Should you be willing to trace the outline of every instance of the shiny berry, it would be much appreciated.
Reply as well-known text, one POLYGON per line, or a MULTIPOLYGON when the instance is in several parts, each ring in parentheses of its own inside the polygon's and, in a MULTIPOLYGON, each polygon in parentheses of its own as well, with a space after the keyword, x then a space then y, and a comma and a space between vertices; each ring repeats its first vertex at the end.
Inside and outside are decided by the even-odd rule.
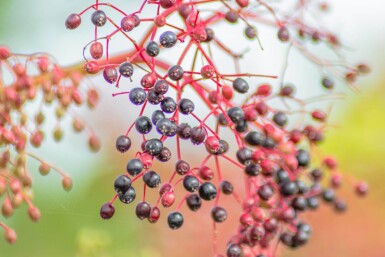
POLYGON ((186 199, 186 203, 189 209, 194 212, 200 209, 202 204, 202 201, 200 197, 196 194, 189 194, 186 199))
POLYGON ((129 150, 131 146, 131 142, 130 138, 124 135, 120 135, 116 140, 116 148, 119 152, 123 153, 129 150))
POLYGON ((184 219, 181 213, 179 212, 173 212, 169 214, 167 219, 169 227, 174 230, 177 229, 178 229, 183 225, 184 221, 184 219))
POLYGON ((138 159, 131 159, 127 164, 127 168, 126 166, 127 171, 131 176, 135 176, 141 173, 143 168, 143 163, 138 159))
POLYGON ((107 17, 104 11, 100 10, 97 10, 92 14, 91 19, 92 23, 96 26, 100 27, 105 25, 107 21, 107 17))
POLYGON ((114 184, 114 188, 117 193, 121 193, 123 194, 127 192, 127 191, 131 186, 131 180, 128 176, 124 175, 119 175, 115 180, 114 184))
POLYGON ((159 174, 154 171, 150 170, 150 171, 145 172, 143 176, 143 180, 146 185, 151 188, 156 188, 160 185, 161 181, 161 176, 160 178, 159 174))

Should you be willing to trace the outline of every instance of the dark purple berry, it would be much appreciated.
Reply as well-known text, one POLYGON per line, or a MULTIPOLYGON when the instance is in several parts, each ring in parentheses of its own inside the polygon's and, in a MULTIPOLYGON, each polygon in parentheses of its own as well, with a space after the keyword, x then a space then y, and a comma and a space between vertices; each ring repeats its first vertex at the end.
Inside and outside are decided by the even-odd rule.
POLYGON ((167 118, 162 118, 156 122, 156 129, 159 133, 163 135, 168 135, 166 134, 170 133, 172 124, 171 120, 167 118))
POLYGON ((134 188, 131 186, 124 194, 120 193, 118 194, 119 198, 122 203, 128 204, 134 201, 136 197, 136 193, 134 188))
POLYGON ((155 105, 159 104, 162 100, 163 99, 163 95, 161 94, 156 93, 154 88, 152 88, 148 91, 148 95, 147 98, 149 103, 155 105))
POLYGON ((132 103, 136 105, 140 105, 144 103, 147 97, 147 94, 144 89, 137 87, 131 90, 129 94, 129 98, 132 103))
POLYGON ((239 18, 239 14, 233 11, 228 11, 225 15, 225 19, 231 23, 233 23, 237 22, 237 21, 239 18))
POLYGON ((173 98, 169 97, 165 97, 161 102, 161 108, 163 112, 168 113, 173 113, 176 109, 176 103, 173 98))
POLYGON ((124 135, 120 135, 116 140, 116 148, 119 152, 123 153, 129 150, 131 146, 131 142, 130 138, 124 135))
POLYGON ((298 161, 298 165, 302 167, 307 167, 309 165, 310 161, 310 156, 308 152, 302 149, 300 149, 297 153, 296 157, 298 161))
POLYGON ((236 78, 233 82, 233 86, 234 90, 238 92, 238 93, 242 93, 242 94, 247 92, 249 89, 249 85, 246 80, 245 80, 242 78, 236 78))
POLYGON ((206 137, 206 131, 201 127, 198 126, 193 128, 190 131, 190 139, 193 144, 198 145, 204 142, 206 137))
POLYGON ((179 138, 184 139, 189 139, 191 134, 191 127, 186 123, 182 123, 177 126, 177 133, 179 137, 179 138))
POLYGON ((131 180, 128 176, 124 175, 119 175, 115 180, 114 184, 114 188, 117 193, 120 193, 124 194, 131 186, 131 180))
POLYGON ((213 184, 209 182, 204 182, 199 188, 199 196, 203 199, 207 201, 209 201, 215 198, 217 194, 217 192, 216 188, 213 184))
POLYGON ((138 159, 131 159, 127 164, 127 168, 126 166, 127 171, 131 176, 135 176, 141 173, 143 168, 143 163, 138 159))
POLYGON ((244 147, 245 148, 241 148, 237 151, 236 156, 239 162, 242 164, 246 165, 250 163, 252 155, 253 152, 248 148, 244 147))
POLYGON ((263 145, 264 141, 266 140, 266 136, 264 134, 257 131, 251 131, 246 135, 245 140, 249 145, 256 146, 263 145))
POLYGON ((254 39, 257 35, 257 31, 254 27, 250 26, 247 26, 245 30, 245 34, 247 38, 252 39, 254 39))
POLYGON ((331 189, 327 189, 323 191, 322 196, 323 200, 327 202, 332 202, 334 200, 335 196, 335 194, 333 190, 331 189))
POLYGON ((106 81, 111 84, 115 83, 117 81, 117 77, 118 77, 116 69, 112 67, 106 67, 103 71, 103 76, 106 81))
POLYGON ((164 113, 160 110, 155 110, 152 115, 151 119, 153 124, 156 125, 158 121, 164 118, 165 118, 165 117, 164 113))
POLYGON ((295 182, 289 181, 285 182, 280 186, 280 191, 284 196, 288 196, 293 195, 297 193, 298 193, 298 188, 295 182))
POLYGON ((133 65, 131 63, 127 62, 124 62, 120 64, 119 69, 119 73, 124 77, 131 77, 133 75, 134 69, 133 65))
POLYGON ((184 219, 181 213, 179 212, 173 212, 168 215, 168 219, 167 219, 169 227, 174 230, 177 229, 178 229, 183 225, 184 219))
POLYGON ((146 116, 140 116, 136 119, 135 124, 135 126, 137 131, 142 134, 147 134, 151 131, 152 127, 152 124, 150 119, 146 116))
POLYGON ((220 188, 223 194, 228 195, 232 194, 234 188, 233 187, 232 183, 228 181, 224 180, 225 181, 221 181, 220 186, 220 188))
POLYGON ((262 171, 262 169, 260 165, 261 164, 255 163, 251 163, 247 165, 244 170, 247 175, 250 176, 255 176, 259 175, 262 171))
POLYGON ((167 32, 163 32, 160 36, 160 43, 163 47, 168 48, 169 48, 173 47, 176 43, 177 41, 177 37, 175 33, 171 31, 165 31, 167 32))
POLYGON ((241 247, 237 244, 230 244, 227 248, 226 252, 226 256, 229 257, 241 257, 242 253, 242 251, 241 247))
POLYGON ((181 175, 185 175, 189 170, 190 172, 190 167, 189 163, 183 160, 178 160, 175 165, 175 170, 177 173, 177 174, 181 175))
POLYGON ((318 208, 319 206, 319 201, 317 197, 309 197, 311 198, 307 198, 307 205, 309 208, 310 209, 314 210, 318 208))
POLYGON ((111 216, 113 216, 115 212, 115 208, 111 203, 107 202, 108 203, 103 204, 100 210, 100 215, 102 219, 109 219, 113 217, 111 216))
POLYGON ((182 98, 178 103, 178 108, 180 113, 187 115, 193 112, 195 108, 195 106, 193 102, 189 99, 182 98))
POLYGON ((184 72, 183 68, 182 67, 178 65, 173 65, 175 66, 171 66, 168 70, 168 75, 171 80, 177 81, 183 78, 184 72))
POLYGON ((171 150, 166 147, 163 147, 162 151, 161 152, 158 156, 156 156, 157 159, 162 162, 166 162, 170 160, 172 156, 171 150))
POLYGON ((283 112, 279 111, 275 113, 273 117, 273 121, 276 122, 274 123, 281 127, 285 126, 287 124, 288 120, 287 115, 283 112))
POLYGON ((325 89, 329 89, 329 90, 334 88, 334 81, 330 78, 326 77, 322 79, 322 85, 325 89))
POLYGON ((259 196, 261 199, 266 201, 270 199, 273 195, 274 193, 273 189, 270 185, 266 184, 259 187, 257 192, 259 196))
POLYGON ((154 88, 155 92, 159 94, 165 94, 168 90, 169 86, 167 81, 165 80, 159 80, 155 83, 154 88))
POLYGON ((227 218, 227 212, 224 208, 217 206, 216 206, 212 208, 211 212, 211 216, 215 223, 220 223, 224 222, 227 218))
POLYGON ((152 156, 156 156, 160 154, 162 150, 163 146, 163 142, 158 139, 149 139, 145 144, 145 151, 152 156))
POLYGON ((143 180, 146 185, 151 188, 156 188, 160 185, 161 181, 159 174, 154 171, 150 170, 150 171, 145 172, 143 176, 143 180))
POLYGON ((202 202, 201 198, 196 194, 189 194, 191 195, 187 196, 186 201, 187 205, 190 210, 195 212, 201 208, 202 202))
POLYGON ((159 44, 154 41, 150 41, 146 46, 146 52, 149 56, 154 57, 155 57, 159 54, 160 50, 158 45, 159 44))
POLYGON ((237 123, 242 122, 240 121, 244 120, 244 112, 241 108, 237 107, 232 107, 227 110, 227 113, 232 122, 237 123))
POLYGON ((107 17, 104 11, 100 10, 97 10, 92 14, 91 19, 92 23, 96 26, 100 27, 105 25, 107 20, 107 17))
POLYGON ((291 205, 294 209, 298 211, 302 211, 306 210, 307 206, 307 200, 303 197, 302 196, 294 198, 291 205))
POLYGON ((149 217, 150 216, 151 208, 150 204, 146 202, 139 202, 136 207, 136 211, 135 212, 137 217, 142 220, 149 217))
POLYGON ((195 176, 191 175, 188 175, 184 177, 183 181, 183 185, 186 190, 192 193, 198 190, 200 184, 198 180, 195 176))

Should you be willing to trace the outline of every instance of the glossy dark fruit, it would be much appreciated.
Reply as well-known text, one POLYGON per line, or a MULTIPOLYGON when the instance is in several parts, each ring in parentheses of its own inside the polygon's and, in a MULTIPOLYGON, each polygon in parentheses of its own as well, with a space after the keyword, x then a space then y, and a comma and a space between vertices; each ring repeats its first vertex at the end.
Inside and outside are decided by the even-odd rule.
POLYGON ((141 173, 143 168, 143 163, 138 159, 131 159, 127 164, 127 168, 126 166, 127 171, 131 176, 135 176, 141 173))
POLYGON ((145 144, 145 151, 152 156, 156 156, 160 154, 162 150, 163 146, 163 142, 158 139, 149 139, 145 144))
POLYGON ((199 181, 195 176, 191 175, 186 175, 183 180, 183 185, 186 190, 192 193, 198 190, 198 189, 200 185, 199 181))
POLYGON ((177 37, 175 33, 171 31, 167 31, 162 33, 159 40, 161 45, 166 48, 170 48, 174 46, 175 45, 177 41, 177 37))
POLYGON ((150 119, 146 116, 141 116, 136 119, 135 126, 137 131, 142 134, 147 134, 151 131, 152 127, 152 124, 150 119))
POLYGON ((137 217, 142 220, 149 217, 151 212, 151 207, 149 203, 145 202, 139 202, 136 206, 136 210, 135 212, 137 217))
POLYGON ((119 152, 123 153, 129 150, 131 146, 131 142, 130 138, 124 135, 120 135, 116 140, 116 148, 119 152))
POLYGON ((227 218, 227 212, 224 208, 217 206, 215 206, 211 211, 211 216, 213 220, 217 223, 221 223, 225 221, 227 218))
POLYGON ((217 195, 217 191, 215 185, 209 182, 204 182, 199 188, 199 196, 203 199, 207 201, 213 200, 216 196, 217 195))
POLYGON ((118 195, 119 198, 122 203, 128 204, 134 201, 136 197, 136 193, 134 188, 131 186, 124 194, 120 193, 118 195))
POLYGON ((114 182, 114 188, 117 193, 122 193, 122 194, 126 193, 131 186, 131 180, 128 176, 124 175, 121 175, 117 177, 114 182))
POLYGON ((131 77, 133 75, 134 69, 133 65, 131 63, 127 62, 124 62, 120 64, 119 69, 119 73, 124 77, 131 77))
POLYGON ((115 212, 115 208, 112 204, 108 202, 108 203, 103 204, 100 210, 100 215, 102 219, 109 219, 113 217, 111 216, 113 216, 115 212))
POLYGON ((180 113, 187 115, 193 112, 195 108, 195 106, 193 102, 189 99, 183 98, 178 103, 178 108, 180 113))
POLYGON ((187 196, 186 201, 187 205, 190 210, 195 212, 201 208, 202 202, 201 198, 196 194, 191 194, 187 196))
POLYGON ((105 25, 107 21, 107 17, 104 11, 100 10, 96 10, 91 16, 91 20, 94 25, 100 27, 105 25))
POLYGON ((242 93, 243 94, 247 92, 248 92, 249 88, 249 83, 248 85, 247 81, 242 78, 236 78, 233 82, 233 86, 234 90, 238 92, 238 93, 242 93))
POLYGON ((147 97, 147 94, 144 89, 137 87, 132 89, 129 94, 129 98, 132 103, 136 105, 140 105, 144 103, 147 97))
POLYGON ((160 185, 161 181, 161 176, 160 178, 159 174, 154 171, 150 170, 150 171, 145 172, 143 176, 143 180, 146 185, 151 188, 156 188, 160 185))
POLYGON ((183 160, 178 160, 175 165, 175 171, 178 172, 176 173, 180 175, 184 175, 190 170, 190 166, 189 163, 183 160))
POLYGON ((220 188, 223 194, 228 195, 232 194, 232 193, 234 189, 234 188, 231 182, 224 180, 220 182, 220 188))
POLYGON ((146 46, 146 52, 149 56, 154 57, 155 57, 159 54, 160 50, 157 42, 153 41, 150 41, 146 46))
POLYGON ((165 97, 161 102, 161 108, 163 112, 168 113, 173 113, 176 109, 176 103, 174 99, 170 97, 165 97))
POLYGON ((168 219, 167 219, 169 227, 174 230, 177 229, 178 229, 183 225, 184 221, 183 215, 179 212, 175 211, 177 212, 173 212, 168 215, 168 219))

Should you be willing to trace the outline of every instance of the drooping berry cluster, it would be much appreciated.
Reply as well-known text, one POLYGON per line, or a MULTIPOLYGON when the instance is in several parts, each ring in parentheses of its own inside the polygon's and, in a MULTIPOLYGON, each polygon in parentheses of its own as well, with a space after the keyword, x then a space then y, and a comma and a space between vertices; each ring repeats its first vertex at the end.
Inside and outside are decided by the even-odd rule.
MULTIPOLYGON (((338 53, 341 46, 336 35, 307 23, 304 13, 313 1, 292 1, 296 6, 294 12, 282 11, 278 1, 267 2, 259 0, 252 3, 247 0, 228 1, 206 0, 190 1, 172 0, 145 0, 137 11, 123 10, 115 5, 98 1, 81 12, 72 14, 66 19, 66 28, 75 30, 81 23, 83 14, 91 11, 91 22, 95 27, 95 38, 86 46, 93 61, 86 58, 85 71, 90 74, 103 73, 105 81, 118 87, 122 85, 121 79, 141 76, 140 83, 134 80, 135 85, 124 86, 129 90, 112 95, 127 95, 132 105, 141 107, 136 119, 123 135, 117 136, 116 147, 120 153, 130 152, 134 157, 129 159, 126 168, 127 173, 117 177, 114 184, 116 196, 101 207, 100 214, 103 219, 110 219, 115 211, 113 204, 118 197, 121 202, 128 204, 135 200, 138 187, 134 186, 141 179, 144 183, 143 199, 136 204, 136 214, 139 219, 145 219, 154 224, 161 216, 160 204, 167 209, 167 223, 172 230, 183 226, 184 220, 181 208, 185 203, 191 211, 198 211, 204 202, 213 201, 211 216, 214 224, 225 222, 228 215, 225 206, 221 206, 220 199, 226 195, 234 196, 240 207, 239 227, 229 239, 226 253, 227 257, 250 256, 275 256, 276 240, 293 249, 307 243, 312 229, 301 217, 303 212, 318 209, 320 199, 330 204, 338 211, 345 211, 346 203, 334 194, 344 180, 338 171, 337 163, 333 158, 321 155, 317 146, 323 140, 328 113, 319 109, 309 110, 308 102, 333 98, 334 80, 342 80, 354 89, 357 76, 367 73, 370 69, 364 64, 351 66, 338 53), (240 71, 239 62, 245 53, 237 54, 246 39, 258 41, 258 45, 262 48, 256 28, 261 25, 270 26, 277 31, 278 40, 288 45, 289 50, 295 48, 311 61, 323 69, 325 76, 320 83, 329 93, 321 97, 305 100, 295 97, 295 87, 283 81, 283 76, 267 75, 240 71), (225 27, 235 23, 244 24, 244 36, 236 35, 238 48, 233 50, 220 40, 221 34, 216 33, 217 23, 225 27), (307 47, 310 40, 330 47, 340 61, 333 63, 314 54, 307 47), (130 43, 133 48, 121 55, 110 56, 110 40, 117 35, 123 35, 130 43), (189 155, 182 152, 182 142, 189 147, 207 150, 207 156, 199 163, 190 163, 189 155), (224 73, 230 64, 218 62, 213 54, 213 47, 235 60, 234 73, 224 73), (279 88, 274 90, 269 82, 251 86, 250 77, 281 80, 279 88), (173 172, 153 171, 152 166, 155 161, 164 162, 173 161, 173 172), (159 198, 153 205, 146 201, 146 190, 159 188, 159 198), (150 26, 140 39, 134 38, 132 33, 146 24, 150 26), (227 179, 227 173, 239 172, 239 180, 244 182, 244 188, 238 186, 240 182, 227 179), (142 140, 141 149, 131 149, 132 138, 137 138, 138 133, 142 140), (99 27, 110 26, 113 32, 98 38, 99 27), (156 6, 152 17, 144 16, 142 10, 156 6), (175 190, 186 190, 186 195, 181 199, 176 199, 175 190), (167 58, 167 50, 177 49, 178 55, 167 58), (198 102, 186 93, 190 89, 199 97, 198 102), (116 21, 108 12, 118 12, 121 17, 116 21), (300 111, 293 111, 287 103, 299 105, 300 111), (283 101, 284 109, 273 103, 275 99, 283 101), (176 142, 176 155, 171 149, 172 140, 176 142), (204 110, 209 110, 202 118, 199 113, 204 110), (325 185, 320 185, 324 180, 331 180, 325 185), (167 63, 173 59, 178 59, 173 63, 167 63), (192 52, 193 58, 188 58, 192 52)), ((362 182, 354 182, 357 194, 365 195, 368 187, 362 182)), ((214 231, 214 256, 222 256, 216 247, 216 231, 214 231)), ((314 4, 324 10, 327 6, 314 4)))
MULTIPOLYGON (((48 175, 50 170, 54 170, 62 177, 62 185, 65 190, 70 190, 72 186, 72 179, 60 169, 43 160, 31 151, 31 146, 35 148, 40 147, 45 137, 43 127, 45 119, 46 105, 55 105, 57 125, 52 134, 55 141, 60 141, 64 135, 60 126, 62 118, 66 115, 73 116, 73 127, 76 132, 84 131, 85 126, 82 120, 68 109, 72 106, 83 106, 86 102, 91 109, 97 104, 98 94, 95 89, 89 88, 85 97, 83 87, 79 87, 83 75, 75 70, 67 70, 58 66, 51 56, 44 54, 33 54, 29 55, 12 53, 6 46, 0 46, 0 179, 1 217, 8 218, 25 202, 28 206, 28 215, 34 221, 38 221, 41 215, 39 209, 32 203, 32 174, 27 165, 28 157, 40 162, 39 171, 41 175, 48 175)), ((14 243, 17 237, 16 232, 0 220, 0 227, 4 228, 6 240, 10 243, 14 243)), ((89 147, 95 151, 99 149, 99 140, 91 131, 89 139, 89 147)))

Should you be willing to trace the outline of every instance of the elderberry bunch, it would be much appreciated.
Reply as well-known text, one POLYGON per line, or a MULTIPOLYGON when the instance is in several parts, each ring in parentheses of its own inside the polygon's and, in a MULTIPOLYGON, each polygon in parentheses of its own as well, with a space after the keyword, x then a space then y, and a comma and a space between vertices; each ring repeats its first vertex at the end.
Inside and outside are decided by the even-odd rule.
MULTIPOLYGON (((229 257, 250 256, 275 256, 276 240, 293 249, 306 244, 311 234, 311 228, 302 217, 305 212, 316 210, 322 200, 340 212, 346 210, 346 203, 338 197, 336 191, 341 186, 343 178, 334 159, 319 152, 318 144, 323 141, 329 112, 309 107, 309 103, 335 97, 335 80, 341 80, 355 90, 357 77, 368 72, 369 68, 365 64, 351 65, 338 53, 342 46, 337 36, 308 21, 302 13, 308 11, 306 2, 300 1, 289 1, 296 5, 295 9, 286 8, 280 1, 257 1, 252 3, 247 0, 227 1, 145 0, 137 10, 123 9, 114 4, 97 2, 78 13, 70 14, 65 22, 67 29, 75 29, 81 25, 85 13, 90 13, 91 17, 87 22, 95 27, 94 39, 84 47, 85 71, 89 74, 102 73, 106 83, 124 86, 127 90, 112 95, 127 95, 131 106, 139 107, 137 117, 130 127, 116 139, 116 149, 131 156, 128 160, 125 173, 116 178, 114 184, 115 196, 101 207, 100 214, 103 219, 110 219, 115 213, 114 201, 118 199, 125 204, 133 203, 137 198, 138 182, 144 182, 143 198, 137 202, 135 212, 139 219, 155 223, 159 220, 162 212, 166 212, 168 226, 172 229, 180 229, 186 221, 181 210, 183 205, 195 213, 206 202, 212 202, 211 218, 214 224, 225 222, 228 216, 227 206, 222 206, 220 199, 231 195, 239 204, 239 228, 229 238, 225 255, 229 257), (322 79, 314 86, 322 86, 327 93, 316 98, 302 99, 296 96, 295 87, 284 80, 285 68, 282 76, 256 73, 252 66, 245 72, 241 72, 239 63, 247 52, 238 52, 250 40, 254 40, 254 45, 262 49, 261 37, 256 28, 263 25, 269 26, 276 31, 276 39, 289 47, 289 51, 295 49, 322 69, 322 79), (307 48, 309 41, 328 46, 339 61, 333 64, 307 48), (236 46, 221 40, 220 26, 225 29, 236 25, 243 25, 243 30, 234 39, 236 46), (123 54, 111 55, 111 39, 118 35, 123 36, 131 47, 123 54), (183 150, 204 151, 208 153, 199 164, 189 161, 190 156, 183 150), (226 72, 230 65, 217 60, 214 50, 219 51, 234 61, 233 72, 226 72), (172 162, 174 167, 172 171, 153 170, 153 162, 172 162), (146 192, 158 188, 158 201, 151 203, 146 200, 146 192), (273 81, 268 83, 251 82, 254 77, 273 81), (238 172, 239 181, 227 178, 233 172, 238 172), (186 191, 184 197, 177 199, 176 190, 186 191), (98 37, 101 26, 111 31, 98 37), (141 140, 141 146, 134 148, 133 138, 141 140), (185 91, 198 95, 198 101, 185 91), (171 144, 176 144, 176 152, 172 151, 171 144), (274 80, 279 81, 277 88, 273 86, 274 80), (134 32, 141 30, 139 39, 134 32), (171 49, 174 56, 167 56, 171 49), (300 110, 293 111, 293 105, 300 110)), ((367 189, 365 182, 356 182, 355 189, 359 195, 366 195, 367 189)), ((214 256, 221 256, 214 241, 214 256)), ((327 7, 323 5, 316 10, 321 12, 327 7)))
MULTIPOLYGON (((40 175, 48 175, 52 169, 61 176, 63 188, 68 191, 72 188, 72 179, 64 172, 33 153, 30 148, 39 148, 46 137, 43 128, 48 105, 54 105, 57 122, 56 128, 52 131, 52 135, 56 142, 63 138, 63 132, 60 126, 61 120, 67 115, 73 116, 73 127, 76 132, 84 131, 85 125, 82 120, 73 113, 69 113, 69 108, 75 106, 81 106, 87 103, 91 109, 98 103, 98 95, 97 90, 90 88, 84 96, 84 89, 79 85, 83 75, 75 70, 67 70, 59 66, 49 54, 33 54, 29 55, 12 53, 6 46, 0 46, 0 174, 0 184, 1 216, 5 218, 11 217, 15 211, 25 202, 28 206, 28 214, 32 221, 39 221, 41 214, 39 210, 33 203, 32 176, 27 164, 29 158, 40 163, 39 169, 40 175)), ((16 232, 1 221, 0 226, 5 230, 5 239, 10 243, 14 243, 17 238, 16 232)), ((88 143, 91 149, 95 151, 100 147, 99 139, 91 132, 88 143)))

